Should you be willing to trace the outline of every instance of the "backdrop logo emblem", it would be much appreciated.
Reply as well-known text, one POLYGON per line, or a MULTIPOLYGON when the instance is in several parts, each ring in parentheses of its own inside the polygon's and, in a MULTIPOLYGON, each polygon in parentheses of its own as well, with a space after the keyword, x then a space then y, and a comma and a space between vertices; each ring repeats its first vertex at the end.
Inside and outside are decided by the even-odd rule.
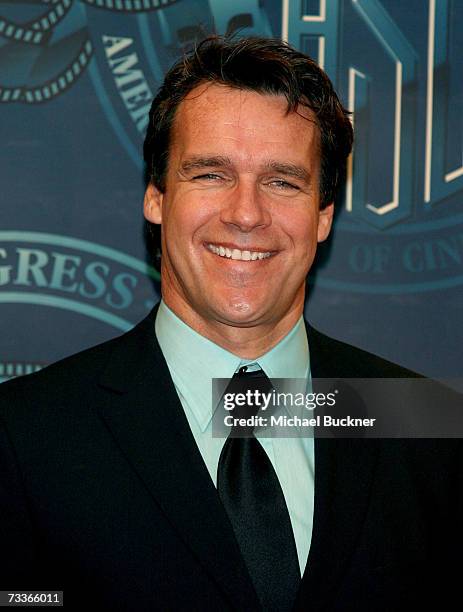
POLYGON ((0 231, 0 304, 28 304, 48 307, 78 313, 105 323, 121 331, 127 331, 137 322, 130 317, 132 303, 137 302, 147 310, 153 306, 151 284, 146 282, 147 277, 159 281, 159 274, 144 262, 117 250, 87 241, 66 236, 36 232, 0 231))
POLYGON ((229 3, 218 0, 85 0, 88 25, 95 52, 95 59, 89 67, 89 72, 96 94, 109 122, 124 149, 138 168, 142 169, 141 145, 148 121, 148 114, 152 99, 163 80, 165 73, 177 59, 207 35, 215 32, 221 34, 237 33, 241 36, 254 35, 272 36, 280 34, 278 29, 272 27, 268 14, 269 8, 280 14, 281 0, 269 0, 265 3, 255 0, 235 0, 229 3))
POLYGON ((33 3, 27 0, 16 0, 5 3, 8 16, 0 14, 0 61, 9 68, 4 74, 0 83, 0 102, 14 102, 39 103, 48 101, 69 89, 82 74, 88 65, 93 54, 93 45, 89 35, 87 24, 86 6, 109 11, 118 14, 134 14, 154 10, 174 3, 179 0, 37 0, 33 3))
POLYGON ((9 68, 3 72, 0 83, 0 102, 14 102, 39 103, 48 101, 70 88, 86 69, 93 52, 93 48, 86 25, 85 13, 79 1, 71 0, 38 0, 33 4, 24 0, 6 3, 7 10, 2 16, 0 7, 0 61, 9 68))

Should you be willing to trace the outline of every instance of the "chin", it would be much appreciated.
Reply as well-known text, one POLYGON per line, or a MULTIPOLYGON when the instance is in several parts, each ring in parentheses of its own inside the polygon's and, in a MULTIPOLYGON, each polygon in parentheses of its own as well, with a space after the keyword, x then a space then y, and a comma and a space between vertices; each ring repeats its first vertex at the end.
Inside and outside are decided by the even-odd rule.
POLYGON ((228 324, 242 326, 251 325, 260 320, 265 311, 265 310, 262 304, 258 305, 250 301, 240 298, 242 299, 235 299, 215 309, 224 322, 228 324))

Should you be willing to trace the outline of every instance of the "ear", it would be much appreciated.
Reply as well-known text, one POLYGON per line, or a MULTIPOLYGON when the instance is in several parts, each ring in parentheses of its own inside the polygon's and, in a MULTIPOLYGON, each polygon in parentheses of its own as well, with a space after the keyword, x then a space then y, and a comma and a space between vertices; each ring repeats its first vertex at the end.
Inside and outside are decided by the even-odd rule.
POLYGON ((319 213, 318 227, 317 234, 317 241, 320 242, 324 241, 328 237, 332 224, 333 217, 334 211, 334 203, 332 203, 323 208, 319 213))
POLYGON ((154 184, 150 181, 145 193, 144 200, 144 217, 150 222, 156 224, 162 224, 162 212, 163 194, 156 188, 154 184))

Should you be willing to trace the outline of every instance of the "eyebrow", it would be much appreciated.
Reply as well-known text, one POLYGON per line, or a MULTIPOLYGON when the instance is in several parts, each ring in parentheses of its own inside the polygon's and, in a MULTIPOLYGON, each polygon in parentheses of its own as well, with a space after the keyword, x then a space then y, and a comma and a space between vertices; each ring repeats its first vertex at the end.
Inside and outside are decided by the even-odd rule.
POLYGON ((311 174, 304 167, 289 163, 280 162, 271 160, 265 165, 268 169, 278 173, 298 179, 299 179, 307 183, 311 182, 311 174))
POLYGON ((181 170, 185 172, 201 169, 207 168, 218 167, 231 167, 232 165, 230 158, 221 156, 202 157, 198 157, 194 156, 185 160, 181 165, 181 170))
MULTIPOLYGON (((182 162, 181 169, 184 172, 194 171, 194 170, 210 168, 228 168, 233 165, 231 159, 225 156, 194 156, 182 162)), ((311 175, 306 168, 294 164, 272 160, 268 160, 264 165, 264 169, 298 179, 308 183, 311 181, 311 175)))

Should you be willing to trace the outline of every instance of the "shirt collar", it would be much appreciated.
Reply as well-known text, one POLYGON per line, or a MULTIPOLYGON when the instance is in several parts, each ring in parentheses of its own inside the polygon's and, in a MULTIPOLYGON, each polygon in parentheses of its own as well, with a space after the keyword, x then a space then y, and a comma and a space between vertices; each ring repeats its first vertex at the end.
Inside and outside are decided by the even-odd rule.
POLYGON ((275 346, 265 354, 253 360, 243 359, 221 347, 198 333, 185 323, 161 300, 155 323, 155 333, 165 358, 178 393, 188 405, 202 432, 206 429, 212 417, 212 378, 231 378, 238 368, 244 365, 258 364, 269 378, 308 378, 310 371, 309 351, 305 326, 302 316, 288 334, 275 346))

